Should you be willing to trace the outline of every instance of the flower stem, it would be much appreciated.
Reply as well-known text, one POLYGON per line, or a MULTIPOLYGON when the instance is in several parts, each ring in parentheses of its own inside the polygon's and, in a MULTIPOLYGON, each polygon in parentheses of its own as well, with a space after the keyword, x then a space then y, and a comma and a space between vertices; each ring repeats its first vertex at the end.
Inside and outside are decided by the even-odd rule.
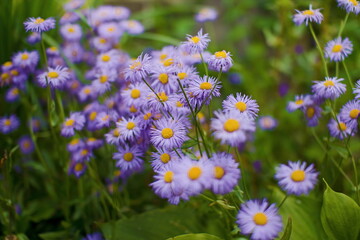
POLYGON ((200 56, 204 67, 206 76, 208 76, 208 69, 204 60, 202 53, 200 53, 200 56))
POLYGON ((237 158, 239 162, 240 169, 242 174, 241 181, 243 186, 244 192, 246 195, 247 199, 251 199, 246 186, 246 182, 244 169, 241 164, 241 157, 239 152, 237 148, 235 147, 234 147, 237 158))
POLYGON ((284 203, 288 197, 288 195, 285 195, 285 196, 279 205, 278 209, 282 208, 281 207, 284 203))
POLYGON ((341 37, 342 33, 347 22, 348 18, 350 14, 351 13, 347 13, 344 20, 342 22, 339 30, 338 37, 341 37))
POLYGON ((321 57, 323 64, 326 77, 328 77, 329 76, 326 62, 324 56, 324 54, 321 47, 319 42, 313 29, 313 28, 312 24, 309 24, 310 30, 311 33, 315 41, 321 57))
POLYGON ((351 77, 348 70, 346 65, 345 62, 346 61, 342 61, 346 74, 350 85, 353 90, 354 86, 352 82, 351 77))

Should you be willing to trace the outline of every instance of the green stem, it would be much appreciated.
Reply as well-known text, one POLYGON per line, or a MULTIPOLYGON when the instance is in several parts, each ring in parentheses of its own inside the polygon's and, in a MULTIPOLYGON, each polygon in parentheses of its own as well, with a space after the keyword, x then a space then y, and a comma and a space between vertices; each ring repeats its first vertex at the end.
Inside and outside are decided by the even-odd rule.
POLYGON ((342 61, 346 74, 350 85, 353 90, 354 86, 352 82, 351 77, 348 70, 346 65, 345 62, 346 61, 342 61))
POLYGON ((242 175, 241 179, 244 191, 244 192, 246 195, 247 199, 251 199, 246 186, 245 172, 240 160, 241 160, 241 157, 239 152, 237 148, 235 147, 234 146, 235 151, 239 164, 242 175))
POLYGON ((202 53, 200 53, 200 56, 204 67, 206 76, 208 77, 208 69, 206 65, 206 61, 205 63, 202 53))
POLYGON ((351 13, 347 13, 344 20, 342 22, 339 30, 338 37, 341 37, 342 33, 347 22, 348 18, 350 14, 351 13))
POLYGON ((284 199, 283 199, 279 205, 278 209, 282 208, 281 207, 284 203, 288 197, 288 195, 285 195, 284 199))
POLYGON ((310 31, 315 41, 321 57, 323 64, 326 77, 328 77, 329 76, 326 62, 324 56, 324 54, 321 47, 319 42, 314 31, 311 23, 309 24, 310 28, 310 31))
POLYGON ((314 137, 320 146, 323 150, 325 152, 326 152, 326 148, 325 147, 322 143, 317 134, 315 131, 314 127, 310 128, 312 129, 312 133, 314 137))
POLYGON ((355 187, 352 181, 351 180, 342 169, 338 163, 331 157, 331 159, 334 164, 339 171, 345 178, 350 184, 351 186, 355 188, 355 187))
POLYGON ((64 110, 62 102, 61 96, 59 92, 55 91, 55 93, 56 97, 60 112, 60 122, 64 122, 65 118, 64 110))
POLYGON ((351 159, 354 170, 355 184, 355 189, 357 198, 357 202, 360 203, 360 195, 359 188, 358 177, 357 168, 354 157, 351 154, 351 159))

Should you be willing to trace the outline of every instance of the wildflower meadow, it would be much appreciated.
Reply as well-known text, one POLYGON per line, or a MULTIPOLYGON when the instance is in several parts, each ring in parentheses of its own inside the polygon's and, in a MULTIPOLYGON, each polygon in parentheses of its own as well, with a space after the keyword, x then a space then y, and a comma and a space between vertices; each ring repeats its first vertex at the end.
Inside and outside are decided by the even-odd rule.
POLYGON ((359 133, 360 97, 360 2, 353 0, 294 1, 288 0, 203 0, 66 0, 0 0, 0 240, 200 240, 360 240, 360 144, 359 133))

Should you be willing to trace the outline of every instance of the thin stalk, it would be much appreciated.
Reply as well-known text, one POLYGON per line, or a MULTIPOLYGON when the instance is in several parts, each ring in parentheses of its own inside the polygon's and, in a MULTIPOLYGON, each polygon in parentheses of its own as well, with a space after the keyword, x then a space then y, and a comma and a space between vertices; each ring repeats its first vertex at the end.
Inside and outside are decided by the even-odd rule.
POLYGON ((351 77, 348 70, 346 65, 345 62, 346 61, 342 61, 346 74, 350 85, 353 90, 354 86, 352 82, 351 77))
POLYGON ((65 115, 63 106, 61 97, 59 92, 55 91, 55 93, 56 97, 60 112, 60 122, 63 122, 65 119, 65 115))
POLYGON ((283 199, 279 205, 278 209, 280 209, 280 208, 284 203, 288 197, 288 195, 285 195, 284 199, 283 199))
POLYGON ((206 61, 205 63, 202 53, 200 53, 200 55, 204 68, 206 76, 208 77, 208 69, 206 65, 206 61))
POLYGON ((342 33, 347 22, 348 18, 350 14, 351 13, 347 13, 344 20, 342 22, 339 30, 338 37, 341 37, 342 33))
POLYGON ((325 147, 322 143, 317 134, 318 133, 316 133, 314 128, 310 128, 312 129, 312 133, 317 142, 323 150, 325 153, 327 151, 325 147))
POLYGON ((338 163, 331 157, 331 159, 334 164, 339 171, 345 178, 350 184, 351 186, 355 188, 355 186, 351 180, 342 169, 338 163))
POLYGON ((247 199, 251 199, 246 186, 245 172, 240 160, 241 160, 240 154, 237 148, 235 147, 234 147, 237 158, 240 164, 239 164, 241 172, 242 172, 242 176, 241 179, 243 186, 244 192, 246 195, 247 199))
POLYGON ((310 31, 315 41, 321 57, 323 64, 326 77, 328 77, 329 76, 326 62, 324 56, 324 54, 321 47, 319 42, 314 31, 311 23, 309 24, 310 28, 310 31))
POLYGON ((355 184, 355 189, 357 198, 357 202, 360 203, 360 194, 359 189, 358 176, 357 169, 354 157, 352 156, 351 155, 351 159, 354 170, 355 184))

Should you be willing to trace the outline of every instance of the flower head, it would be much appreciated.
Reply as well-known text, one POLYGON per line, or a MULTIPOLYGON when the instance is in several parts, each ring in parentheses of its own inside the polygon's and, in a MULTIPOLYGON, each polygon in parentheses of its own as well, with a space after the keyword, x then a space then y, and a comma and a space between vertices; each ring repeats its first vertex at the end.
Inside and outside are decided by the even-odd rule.
POLYGON ((61 66, 56 66, 56 68, 53 68, 49 67, 47 72, 45 72, 41 74, 37 77, 39 83, 42 87, 46 87, 48 84, 52 88, 60 88, 64 86, 66 82, 70 79, 70 74, 68 70, 68 68, 61 66))
POLYGON ((328 124, 328 128, 331 136, 339 139, 343 139, 349 136, 353 136, 356 133, 357 129, 358 128, 352 128, 349 126, 339 118, 336 119, 338 120, 332 119, 330 120, 328 124))
POLYGON ((360 10, 360 6, 358 1, 354 0, 337 0, 338 4, 338 7, 345 9, 348 13, 352 12, 356 14, 359 14, 360 10))
POLYGON ((44 32, 48 31, 55 28, 55 19, 51 18, 44 19, 40 17, 37 18, 31 17, 24 22, 24 24, 26 31, 37 32, 41 33, 44 32))
POLYGON ((34 144, 32 140, 29 136, 25 135, 19 139, 18 144, 22 153, 25 154, 31 154, 34 150, 34 144))
POLYGON ((233 64, 233 61, 230 53, 224 50, 216 52, 215 51, 214 55, 211 55, 207 60, 208 65, 210 70, 213 70, 218 72, 223 71, 221 72, 226 72, 230 69, 233 64))
POLYGON ((347 102, 340 110, 339 116, 341 120, 342 121, 349 127, 353 129, 357 129, 358 127, 358 120, 360 112, 360 101, 356 100, 352 100, 352 101, 347 102))
POLYGON ((9 117, 5 116, 4 117, 0 117, 0 132, 4 133, 2 134, 7 134, 12 132, 18 128, 20 124, 18 117, 15 115, 10 115, 9 117))
POLYGON ((75 130, 81 130, 84 126, 85 122, 85 118, 82 113, 78 112, 73 112, 75 113, 71 113, 69 118, 66 119, 62 126, 61 135, 65 137, 70 137, 74 135, 75 133, 74 129, 75 130))
POLYGON ((347 38, 343 39, 340 37, 328 42, 326 45, 325 50, 325 57, 330 59, 330 61, 334 61, 336 62, 343 61, 346 57, 352 53, 353 49, 353 45, 349 39, 347 38))
POLYGON ((200 30, 196 36, 187 35, 187 41, 183 42, 182 43, 181 48, 187 52, 189 54, 193 54, 202 53, 207 47, 210 40, 207 33, 205 34, 202 33, 202 29, 200 29, 200 30))
POLYGON ((82 30, 79 24, 66 24, 62 26, 61 25, 60 32, 63 38, 67 41, 78 41, 81 39, 82 35, 82 30))
POLYGON ((261 116, 258 121, 259 127, 264 130, 271 130, 277 127, 278 123, 278 121, 274 118, 271 116, 261 116))
POLYGON ((132 61, 128 68, 125 69, 125 77, 126 79, 131 81, 132 82, 141 81, 142 78, 146 78, 150 70, 151 62, 151 58, 146 52, 145 54, 141 54, 136 60, 132 61))
POLYGON ((313 104, 313 101, 311 96, 309 95, 298 95, 296 96, 295 97, 295 101, 293 101, 289 102, 287 106, 287 110, 290 112, 292 112, 298 109, 304 109, 305 107, 305 106, 313 104))
POLYGON ((143 157, 144 153, 137 144, 132 146, 125 145, 125 147, 120 146, 117 153, 114 153, 113 158, 113 159, 117 160, 116 166, 123 170, 124 171, 132 171, 130 172, 141 170, 143 166, 143 161, 141 158, 143 157))
POLYGON ((195 16, 195 20, 198 22, 202 23, 203 22, 212 21, 216 20, 216 19, 218 15, 217 10, 211 7, 204 7, 199 10, 199 11, 195 16))
POLYGON ((323 16, 320 12, 321 9, 312 9, 312 5, 310 3, 309 9, 307 10, 302 11, 296 10, 297 13, 293 16, 293 20, 296 25, 300 25, 304 23, 306 24, 304 25, 308 25, 309 22, 314 22, 318 24, 320 24, 323 20, 323 16))
POLYGON ((238 93, 237 92, 235 96, 231 95, 228 96, 226 100, 223 101, 223 105, 224 111, 231 111, 238 112, 239 114, 247 116, 248 118, 255 119, 259 110, 259 106, 256 101, 257 100, 254 100, 250 97, 244 94, 238 93))
POLYGON ((312 90, 315 95, 317 95, 322 98, 329 99, 335 99, 337 98, 346 91, 346 85, 340 82, 344 80, 343 78, 331 77, 325 77, 325 81, 314 81, 314 85, 312 86, 312 90))

